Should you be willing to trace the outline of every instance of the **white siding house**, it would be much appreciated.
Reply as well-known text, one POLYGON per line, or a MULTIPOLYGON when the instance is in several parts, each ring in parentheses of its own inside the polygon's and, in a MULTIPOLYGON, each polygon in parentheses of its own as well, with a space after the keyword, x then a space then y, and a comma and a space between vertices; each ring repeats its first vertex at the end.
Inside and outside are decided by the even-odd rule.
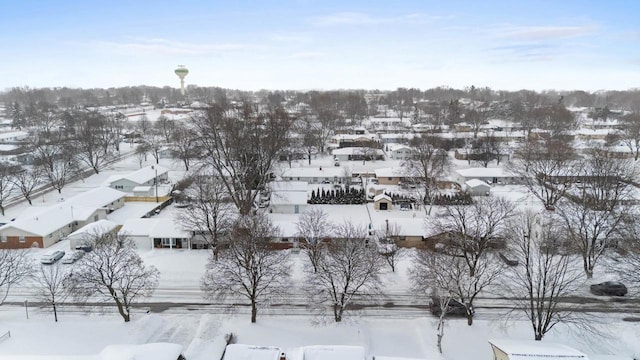
POLYGON ((157 165, 148 166, 126 175, 112 178, 108 180, 109 186, 114 189, 123 191, 128 193, 132 193, 134 188, 140 186, 150 186, 156 184, 156 178, 158 183, 162 183, 168 181, 168 169, 157 165))

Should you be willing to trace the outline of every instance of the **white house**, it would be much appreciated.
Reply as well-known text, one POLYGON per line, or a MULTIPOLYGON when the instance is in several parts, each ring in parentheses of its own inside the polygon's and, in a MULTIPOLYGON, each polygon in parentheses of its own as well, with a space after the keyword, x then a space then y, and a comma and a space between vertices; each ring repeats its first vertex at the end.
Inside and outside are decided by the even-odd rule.
POLYGON ((109 213, 122 207, 125 203, 124 199, 126 195, 124 192, 107 187, 102 186, 102 187, 95 188, 84 192, 66 200, 66 203, 74 204, 80 206, 92 206, 102 208, 106 208, 108 213, 109 213))
POLYGON ((400 160, 408 160, 414 157, 415 151, 412 147, 406 145, 398 144, 390 144, 386 145, 386 149, 388 149, 387 154, 391 159, 400 160))
POLYGON ((477 179, 470 179, 465 182, 465 190, 473 196, 485 196, 489 195, 491 186, 485 182, 481 180, 477 179))
POLYGON ((137 249, 145 250, 149 250, 153 248, 191 248, 190 241, 192 237, 192 233, 183 229, 172 221, 172 219, 160 218, 141 218, 139 219, 133 219, 126 221, 118 232, 118 234, 128 236, 135 244, 137 249))
POLYGON ((460 169, 456 170, 457 177, 457 181, 460 185, 464 185, 467 180, 476 179, 481 180, 489 184, 495 184, 499 183, 504 184, 518 183, 520 178, 506 171, 502 168, 490 168, 478 167, 476 168, 460 169))
POLYGON ((575 359, 584 360, 588 360, 587 355, 577 350, 566 345, 544 341, 504 339, 491 339, 489 342, 493 350, 494 356, 494 360, 571 360, 575 359))
POLYGON ((358 160, 384 160, 384 151, 380 149, 365 147, 346 147, 344 148, 336 149, 332 150, 332 155, 336 158, 341 161, 358 160))
POLYGON ((91 207, 70 204, 66 203, 56 205, 29 212, 29 214, 21 216, 14 220, 0 227, 0 248, 4 248, 13 249, 18 248, 41 247, 45 248, 57 242, 64 237, 87 224, 106 218, 107 213, 107 209, 101 207, 89 206, 91 207))
POLYGON ((154 165, 152 166, 148 166, 123 176, 117 176, 110 178, 107 182, 109 183, 109 187, 129 193, 132 193, 134 188, 140 186, 149 186, 159 183, 168 182, 168 169, 158 165, 154 165))
POLYGON ((275 191, 271 193, 269 205, 269 211, 273 213, 292 213, 296 214, 304 212, 308 206, 307 202, 308 198, 306 189, 303 191, 275 191))
POLYGON ((295 167, 293 168, 288 168, 281 173, 282 180, 293 181, 300 181, 312 184, 327 183, 342 183, 346 172, 340 167, 317 167, 311 168, 295 167))
POLYGON ((69 241, 70 249, 73 250, 78 246, 92 242, 96 236, 101 236, 107 234, 111 232, 115 232, 119 225, 109 220, 102 219, 95 222, 89 224, 77 230, 70 234, 66 237, 69 241))

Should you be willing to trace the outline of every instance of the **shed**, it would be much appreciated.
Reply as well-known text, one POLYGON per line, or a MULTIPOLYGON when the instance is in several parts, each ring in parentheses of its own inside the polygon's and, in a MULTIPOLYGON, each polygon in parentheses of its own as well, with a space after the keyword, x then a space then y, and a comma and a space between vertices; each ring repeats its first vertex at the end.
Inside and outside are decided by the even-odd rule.
POLYGON ((587 355, 577 350, 566 345, 557 343, 528 340, 500 339, 493 339, 488 341, 492 347, 494 354, 494 360, 570 360, 575 359, 588 360, 587 355))
POLYGON ((467 192, 468 192, 473 196, 489 196, 491 186, 485 182, 481 180, 477 179, 470 179, 465 182, 465 187, 467 192))
POLYGON ((392 210, 392 201, 391 197, 383 193, 383 194, 376 195, 374 198, 374 209, 377 210, 392 210))

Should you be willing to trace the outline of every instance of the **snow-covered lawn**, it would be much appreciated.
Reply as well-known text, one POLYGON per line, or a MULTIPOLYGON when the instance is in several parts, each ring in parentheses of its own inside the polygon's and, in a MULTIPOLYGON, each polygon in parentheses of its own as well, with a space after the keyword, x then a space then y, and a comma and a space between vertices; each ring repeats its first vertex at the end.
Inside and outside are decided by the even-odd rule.
MULTIPOLYGON (((233 333, 236 343, 280 347, 284 349, 312 345, 351 345, 364 346, 366 355, 456 360, 491 359, 492 355, 488 339, 498 338, 531 339, 531 332, 526 322, 505 323, 503 319, 475 321, 473 326, 467 326, 465 320, 453 319, 447 322, 443 344, 444 354, 441 358, 437 351, 435 331, 436 319, 432 317, 408 319, 353 317, 343 324, 317 324, 307 317, 283 316, 276 317, 260 316, 256 324, 250 324, 248 316, 239 315, 159 314, 135 314, 132 322, 127 324, 114 316, 61 314, 60 322, 54 323, 49 314, 37 312, 30 314, 30 319, 26 320, 22 308, 3 306, 0 312, 0 335, 6 330, 11 330, 11 337, 0 342, 0 359, 15 359, 14 355, 80 355, 97 354, 108 344, 139 344, 153 342, 174 342, 184 346, 184 353, 189 360, 219 359, 225 333, 233 333)), ((595 325, 600 333, 596 334, 562 325, 556 328, 543 340, 563 343, 589 354, 615 354, 630 357, 640 355, 640 323, 622 322, 619 318, 608 316, 608 325, 595 325)))

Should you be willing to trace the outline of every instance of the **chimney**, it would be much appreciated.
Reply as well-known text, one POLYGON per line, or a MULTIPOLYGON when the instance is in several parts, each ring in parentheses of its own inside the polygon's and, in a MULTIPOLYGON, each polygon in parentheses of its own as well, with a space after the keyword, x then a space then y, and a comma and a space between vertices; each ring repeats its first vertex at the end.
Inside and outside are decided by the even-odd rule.
POLYGON ((280 355, 279 360, 286 360, 286 355, 283 351, 280 355))

